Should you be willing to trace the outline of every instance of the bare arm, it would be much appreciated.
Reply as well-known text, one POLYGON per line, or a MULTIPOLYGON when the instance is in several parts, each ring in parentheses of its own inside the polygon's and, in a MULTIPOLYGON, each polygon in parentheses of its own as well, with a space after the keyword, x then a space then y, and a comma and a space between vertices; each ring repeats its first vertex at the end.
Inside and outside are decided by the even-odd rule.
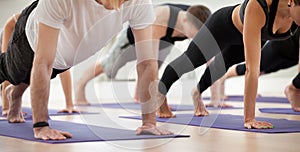
POLYGON ((244 26, 243 31, 243 36, 245 53, 246 69, 245 77, 244 104, 245 109, 244 110, 244 117, 245 127, 250 128, 254 127, 255 128, 259 128, 267 126, 268 128, 272 125, 268 123, 262 124, 256 123, 255 118, 255 105, 257 92, 259 72, 260 72, 261 45, 261 30, 264 25, 266 21, 265 14, 258 2, 254 0, 250 0, 246 9, 245 16, 244 26))
MULTIPOLYGON (((49 97, 50 79, 52 72, 52 67, 54 60, 56 52, 56 48, 58 39, 59 30, 53 28, 39 22, 39 28, 38 32, 37 45, 35 54, 33 64, 31 75, 31 101, 33 116, 33 123, 42 122, 48 122, 48 101, 49 97)), ((65 136, 71 136, 70 134, 61 132, 51 129, 48 127, 41 127, 37 128, 34 128, 34 132, 35 138, 38 138, 46 140, 51 139, 65 139, 65 136)))
POLYGON ((171 133, 167 131, 162 131, 156 128, 156 111, 159 106, 154 99, 154 94, 158 86, 154 83, 158 76, 158 66, 157 62, 159 39, 155 34, 148 34, 153 32, 155 27, 150 26, 146 28, 141 30, 133 30, 134 36, 135 36, 137 60, 138 85, 138 92, 142 108, 142 127, 137 129, 137 134, 149 133, 158 135, 167 134, 171 133))
POLYGON ((143 124, 148 123, 149 120, 150 122, 150 116, 151 118, 151 124, 155 124, 155 111, 154 109, 146 111, 145 107, 146 108, 149 108, 150 103, 148 102, 154 102, 149 99, 151 98, 149 90, 150 83, 156 80, 157 80, 158 74, 158 66, 156 60, 157 60, 158 46, 155 46, 155 45, 152 40, 151 41, 152 35, 148 33, 152 33, 152 27, 148 27, 148 28, 140 30, 133 30, 133 31, 135 38, 136 46, 137 62, 138 84, 139 91, 138 92, 139 96, 142 106, 143 120, 143 124))

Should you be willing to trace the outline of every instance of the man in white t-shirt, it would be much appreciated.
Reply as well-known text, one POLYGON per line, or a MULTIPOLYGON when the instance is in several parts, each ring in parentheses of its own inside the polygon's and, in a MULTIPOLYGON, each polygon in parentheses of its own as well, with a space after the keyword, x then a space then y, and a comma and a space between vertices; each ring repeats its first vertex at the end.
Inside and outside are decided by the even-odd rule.
POLYGON ((137 57, 138 61, 137 66, 138 75, 140 83, 140 89, 139 94, 142 105, 142 114, 143 122, 142 126, 137 129, 137 134, 150 133, 159 135, 172 133, 168 131, 162 131, 156 128, 156 123, 155 114, 157 107, 153 97, 150 96, 149 87, 152 82, 157 79, 157 61, 158 43, 151 41, 151 24, 156 20, 150 0, 43 0, 33 2, 33 3, 22 11, 15 28, 12 39, 8 47, 7 52, 0 55, 0 82, 7 80, 14 85, 9 92, 13 106, 9 113, 8 118, 9 122, 25 122, 21 114, 21 101, 22 95, 30 83, 31 87, 31 102, 33 114, 33 129, 35 138, 50 140, 65 139, 72 136, 71 134, 53 129, 49 127, 47 108, 49 95, 50 79, 54 77, 58 74, 83 61, 94 54, 108 43, 122 28, 124 23, 128 21, 132 29, 135 36, 137 57))

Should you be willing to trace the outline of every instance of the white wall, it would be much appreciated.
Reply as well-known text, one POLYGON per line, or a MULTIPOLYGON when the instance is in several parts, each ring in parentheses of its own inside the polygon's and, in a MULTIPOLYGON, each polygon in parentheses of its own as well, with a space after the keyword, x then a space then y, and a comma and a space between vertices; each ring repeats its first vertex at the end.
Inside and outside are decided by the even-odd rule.
POLYGON ((19 12, 26 6, 32 2, 34 0, 0 0, 0 27, 2 28, 5 23, 6 20, 15 13, 18 12, 19 12))
MULTIPOLYGON (((17 12, 19 12, 26 6, 32 2, 34 0, 0 0, 0 28, 4 26, 5 21, 12 15, 17 12)), ((213 11, 215 11, 220 8, 224 6, 233 5, 241 2, 244 0, 186 0, 182 1, 174 0, 153 0, 154 5, 155 4, 168 3, 175 3, 196 4, 202 4, 207 6, 213 11)), ((290 69, 282 71, 282 72, 273 74, 270 76, 290 77, 294 76, 296 73, 297 69, 295 67, 290 69)), ((132 71, 132 67, 134 67, 134 62, 129 64, 123 69, 122 69, 118 75, 118 77, 123 79, 127 79, 128 77, 127 71, 132 71)), ((176 47, 183 48, 178 50, 182 51, 180 52, 184 51, 184 47, 186 47, 187 42, 182 42, 184 43, 178 43, 177 42, 176 47)), ((92 63, 95 61, 90 61, 77 67, 82 71, 87 65, 88 64, 92 63)), ((174 58, 178 55, 178 51, 174 51, 177 53, 170 53, 172 54, 168 57, 168 61, 172 60, 174 58)), ((96 58, 98 57, 93 57, 94 60, 98 59, 96 58)), ((129 76, 130 77, 134 77, 134 74, 129 76)), ((99 54, 103 55, 103 52, 99 54)))

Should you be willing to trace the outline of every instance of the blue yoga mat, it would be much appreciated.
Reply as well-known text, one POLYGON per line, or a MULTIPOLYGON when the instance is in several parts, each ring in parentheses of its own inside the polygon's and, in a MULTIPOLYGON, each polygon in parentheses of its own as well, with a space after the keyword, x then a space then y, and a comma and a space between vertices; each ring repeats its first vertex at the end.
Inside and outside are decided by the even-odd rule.
MULTIPOLYGON (((89 106, 97 107, 110 108, 123 109, 140 110, 141 108, 140 104, 139 103, 129 102, 127 103, 114 103, 96 104, 92 104, 89 106)), ((172 104, 168 104, 172 107, 172 111, 190 111, 194 110, 194 106, 192 105, 184 105, 172 104)), ((229 107, 227 108, 222 108, 222 109, 226 110, 233 109, 244 109, 241 107, 229 107)), ((217 110, 221 108, 208 107, 206 108, 209 110, 217 110)))
MULTIPOLYGON (((76 112, 72 113, 68 113, 58 112, 61 110, 49 109, 48 112, 49 116, 55 116, 70 115, 86 114, 99 114, 96 112, 86 112, 82 111, 78 113, 76 112)), ((22 107, 22 112, 24 112, 27 114, 23 116, 25 117, 23 118, 27 119, 31 119, 32 117, 32 112, 31 108, 27 107, 22 107)), ((2 106, 0 106, 0 115, 2 112, 2 106)))
MULTIPOLYGON (((248 129, 244 128, 244 117, 242 116, 237 115, 221 114, 218 115, 212 114, 208 116, 202 117, 194 117, 193 114, 179 114, 174 118, 157 118, 158 123, 159 122, 163 122, 188 125, 194 126, 198 126, 207 127, 223 129, 231 130, 246 131, 250 132, 271 133, 287 133, 300 132, 300 121, 293 121, 284 119, 280 119, 262 118, 257 117, 256 120, 261 121, 266 121, 271 123, 276 127, 272 129, 248 129)), ((137 119, 139 120, 142 118, 139 116, 121 116, 121 118, 137 119)))
POLYGON ((148 139, 165 138, 190 137, 187 135, 168 135, 164 136, 146 135, 135 135, 135 130, 128 130, 111 128, 96 126, 89 125, 76 123, 61 121, 49 120, 50 126, 56 129, 66 131, 72 134, 73 137, 65 140, 46 140, 48 141, 43 140, 35 139, 33 135, 32 126, 32 122, 30 121, 23 123, 9 123, 5 121, 0 121, 0 135, 10 137, 39 142, 49 143, 54 144, 63 143, 86 142, 103 141, 126 140, 148 139))
POLYGON ((259 111, 263 113, 267 113, 282 114, 287 114, 296 115, 300 115, 300 112, 296 112, 294 111, 290 108, 260 108, 259 111))
MULTIPOLYGON (((256 102, 274 103, 289 103, 288 99, 284 97, 271 97, 263 96, 259 96, 256 98, 256 102)), ((223 101, 244 101, 244 96, 241 96, 238 95, 234 96, 228 96, 228 98, 223 101)), ((211 98, 209 97, 203 97, 203 100, 211 100, 211 98)))

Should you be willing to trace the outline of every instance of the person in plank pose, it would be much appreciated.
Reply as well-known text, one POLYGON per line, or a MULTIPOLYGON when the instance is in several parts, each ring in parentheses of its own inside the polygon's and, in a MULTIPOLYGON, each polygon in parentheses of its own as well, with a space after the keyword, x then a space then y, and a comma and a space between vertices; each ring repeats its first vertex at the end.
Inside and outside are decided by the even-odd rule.
POLYGON ((246 65, 244 97, 244 126, 247 128, 273 128, 272 123, 257 121, 255 119, 255 105, 260 67, 261 49, 262 45, 267 40, 283 40, 292 36, 297 30, 300 23, 300 0, 246 0, 241 4, 222 8, 212 14, 199 31, 184 54, 180 56, 167 66, 162 77, 158 83, 158 91, 156 95, 157 101, 162 103, 160 109, 163 109, 162 114, 163 117, 173 117, 172 113, 167 107, 166 95, 173 83, 177 81, 183 74, 193 70, 198 67, 204 64, 209 60, 215 56, 214 64, 209 64, 201 78, 199 83, 194 91, 192 95, 194 102, 195 109, 194 116, 202 116, 209 115, 202 100, 201 94, 217 80, 225 74, 229 67, 235 64, 245 61, 246 65))
MULTIPOLYGON (((65 96, 66 108, 58 112, 64 112, 71 113, 75 112, 75 113, 79 112, 78 110, 74 108, 74 106, 72 96, 72 89, 71 74, 69 70, 66 71, 60 74, 60 78, 65 96)), ((18 13, 15 14, 7 20, 2 31, 2 28, 0 31, 0 50, 5 53, 9 42, 9 40, 13 32, 15 25, 20 14, 18 13)), ((1 84, 2 94, 2 116, 7 116, 9 109, 9 101, 7 98, 6 89, 10 90, 8 86, 11 84, 7 81, 5 81, 1 84)))
MULTIPOLYGON (((165 4, 155 7, 156 17, 155 25, 153 31, 156 36, 160 42, 159 51, 159 55, 158 64, 159 68, 173 47, 175 41, 181 41, 190 38, 194 37, 198 30, 201 26, 211 14, 211 11, 206 6, 200 5, 192 5, 192 6, 181 4, 165 4)), ((106 49, 110 50, 103 60, 97 62, 96 65, 92 65, 89 67, 87 69, 79 79, 76 84, 75 89, 75 100, 78 105, 90 105, 86 98, 85 92, 85 88, 88 82, 97 76, 103 73, 107 75, 110 78, 114 79, 121 68, 127 63, 137 59, 134 47, 132 47, 135 43, 133 34, 131 28, 127 28, 120 32, 115 41, 111 41, 110 47, 106 49)), ((134 98, 136 102, 139 102, 138 91, 138 87, 136 87, 134 98)))
MULTIPOLYGON (((295 111, 300 111, 300 104, 298 100, 300 99, 300 69, 299 62, 300 64, 299 55, 299 29, 297 33, 288 39, 283 41, 268 41, 262 49, 261 56, 260 71, 260 75, 268 74, 279 71, 279 70, 289 68, 298 64, 298 73, 292 81, 292 83, 287 85, 284 92, 291 104, 292 109, 295 111)), ((231 67, 229 69, 223 77, 218 80, 220 84, 224 84, 225 80, 232 77, 244 75, 246 71, 246 67, 245 63, 241 63, 243 64, 238 64, 231 67)), ((221 95, 225 95, 225 91, 224 88, 219 90, 221 95)), ((216 96, 215 94, 219 92, 216 90, 212 96, 216 96)), ((223 99, 219 99, 219 101, 221 100, 223 99)))
POLYGON ((157 79, 157 63, 158 43, 152 40, 152 27, 155 17, 152 4, 150 0, 51 0, 39 0, 34 2, 23 10, 19 17, 8 45, 6 52, 0 55, 0 82, 7 80, 14 85, 7 94, 12 97, 10 99, 11 106, 7 117, 9 122, 24 122, 21 112, 21 99, 24 92, 30 84, 31 102, 33 117, 33 129, 34 137, 38 139, 49 140, 62 140, 73 136, 69 133, 51 128, 48 122, 48 111, 47 107, 49 97, 50 79, 90 57, 106 45, 122 28, 124 23, 128 21, 135 37, 137 60, 137 69, 139 85, 139 97, 142 104, 142 126, 136 129, 136 134, 151 134, 160 135, 171 134, 171 131, 157 129, 155 115, 157 107, 151 106, 156 104, 149 91, 150 84, 157 79))

